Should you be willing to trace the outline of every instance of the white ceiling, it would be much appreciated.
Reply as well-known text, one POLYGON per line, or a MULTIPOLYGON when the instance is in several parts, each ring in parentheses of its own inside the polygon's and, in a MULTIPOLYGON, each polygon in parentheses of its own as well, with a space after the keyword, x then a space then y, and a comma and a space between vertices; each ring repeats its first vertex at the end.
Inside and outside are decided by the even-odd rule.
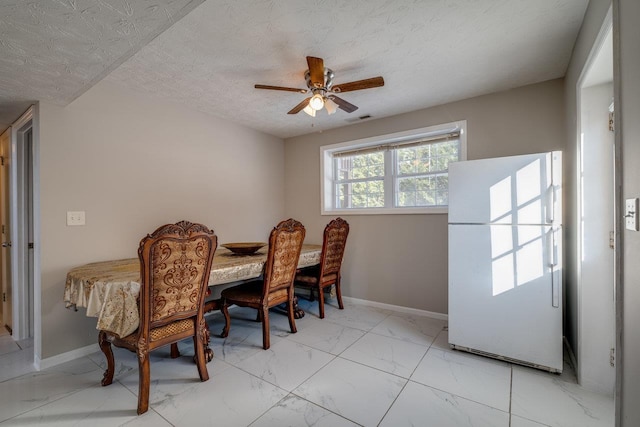
POLYGON ((563 76, 589 0, 208 0, 14 0, 0 2, 0 130, 4 109, 36 99, 66 105, 105 76, 108 81, 159 99, 165 99, 284 138, 344 126, 364 115, 380 118, 563 76), (345 93, 342 98, 360 107, 351 115, 341 110, 329 117, 324 110, 315 117, 285 114, 308 95, 297 93, 253 89, 255 83, 304 88, 305 56, 319 56, 335 73, 334 84, 383 75, 385 87, 345 93))
POLYGON ((15 120, 35 101, 41 100, 64 106, 82 94, 163 31, 205 0, 0 0, 0 133, 15 120))

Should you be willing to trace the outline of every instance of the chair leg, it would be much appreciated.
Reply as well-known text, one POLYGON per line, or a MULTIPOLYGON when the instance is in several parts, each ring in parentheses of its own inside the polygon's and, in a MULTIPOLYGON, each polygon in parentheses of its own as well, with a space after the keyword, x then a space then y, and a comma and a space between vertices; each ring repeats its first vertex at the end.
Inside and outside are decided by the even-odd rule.
POLYGON ((113 379, 115 367, 114 357, 112 351, 111 344, 107 338, 107 334, 103 331, 99 331, 99 345, 106 358, 107 362, 107 368, 104 373, 101 383, 102 386, 106 386, 111 384, 113 379))
POLYGON ((292 300, 296 297, 291 297, 288 302, 287 305, 288 318, 290 327, 292 333, 296 333, 297 332, 297 328, 295 322, 295 307, 294 300, 292 300))
POLYGON ((343 300, 342 302, 341 283, 341 278, 339 274, 338 276, 335 285, 336 290, 336 294, 339 306, 340 309, 344 309, 343 300))
POLYGON ((173 359, 178 358, 180 355, 177 342, 173 343, 172 342, 170 349, 170 357, 173 359))
POLYGON ((208 323, 203 318, 204 328, 204 341, 203 341, 205 357, 206 359, 206 363, 212 362, 210 361, 213 360, 214 354, 213 350, 210 347, 210 331, 208 323))
POLYGON ((196 356, 196 362, 198 371, 201 381, 208 381, 209 377, 208 371, 206 365, 207 361, 207 357, 205 353, 204 343, 202 339, 203 335, 203 331, 200 331, 199 333, 193 336, 195 354, 196 356))
POLYGON ((148 351, 139 348, 138 351, 139 373, 139 382, 138 405, 137 411, 138 415, 142 414, 148 411, 149 401, 150 379, 150 364, 148 351))
POLYGON ((309 289, 309 301, 313 302, 314 301, 315 301, 314 293, 314 289, 315 288, 311 287, 309 289))
POLYGON ((228 336, 228 334, 230 327, 231 319, 228 311, 228 307, 226 299, 223 299, 222 304, 221 310, 225 318, 225 325, 221 334, 221 338, 222 336, 224 338, 228 336))
POLYGON ((262 319, 263 341, 263 349, 269 349, 270 345, 270 334, 269 313, 269 309, 263 306, 258 309, 262 312, 260 315, 262 319))
POLYGON ((319 314, 319 316, 322 320, 325 316, 324 309, 325 298, 324 297, 324 290, 322 287, 318 286, 317 290, 318 294, 319 314))

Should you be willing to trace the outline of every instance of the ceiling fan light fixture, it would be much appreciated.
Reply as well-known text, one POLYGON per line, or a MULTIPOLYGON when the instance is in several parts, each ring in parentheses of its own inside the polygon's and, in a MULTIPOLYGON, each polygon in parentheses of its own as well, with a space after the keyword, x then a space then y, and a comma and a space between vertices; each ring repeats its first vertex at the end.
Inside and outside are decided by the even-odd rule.
POLYGON ((313 109, 309 103, 302 111, 303 111, 307 114, 312 117, 315 117, 316 113, 316 110, 313 109))
POLYGON ((324 104, 327 111, 328 115, 332 115, 333 114, 337 111, 338 107, 338 106, 334 101, 329 98, 326 98, 325 103, 326 104, 324 104))
POLYGON ((303 111, 310 116, 315 117, 317 112, 326 107, 328 115, 333 115, 339 108, 347 113, 352 113, 359 108, 335 94, 379 87, 384 86, 384 80, 381 76, 339 84, 334 86, 333 81, 334 73, 331 69, 324 67, 324 62, 322 58, 306 56, 308 68, 305 73, 305 81, 308 89, 301 89, 289 87, 258 84, 253 85, 257 89, 264 89, 305 93, 310 95, 300 102, 287 113, 293 115, 303 111))
POLYGON ((323 107, 325 103, 322 95, 318 93, 314 94, 309 102, 309 106, 314 110, 321 110, 323 107))

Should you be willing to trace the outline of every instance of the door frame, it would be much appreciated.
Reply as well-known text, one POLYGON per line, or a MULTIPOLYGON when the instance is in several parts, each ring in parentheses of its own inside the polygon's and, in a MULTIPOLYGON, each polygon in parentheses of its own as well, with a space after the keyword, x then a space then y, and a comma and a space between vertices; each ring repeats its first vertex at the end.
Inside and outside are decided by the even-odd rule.
MULTIPOLYGON (((620 158, 620 148, 617 129, 618 125, 614 123, 614 135, 613 170, 613 186, 612 190, 613 208, 614 253, 613 258, 613 310, 615 333, 614 341, 615 381, 613 393, 617 405, 619 394, 621 367, 619 356, 622 352, 622 344, 619 339, 622 326, 620 320, 620 309, 623 296, 621 290, 623 222, 619 218, 622 201, 621 185, 622 173, 620 158)), ((581 168, 580 164, 581 148, 582 116, 582 91, 585 78, 600 52, 610 31, 613 37, 614 62, 613 81, 614 110, 619 111, 618 98, 616 91, 615 57, 616 29, 613 22, 613 8, 611 5, 603 20, 599 31, 593 43, 576 83, 576 142, 576 168, 575 172, 576 186, 576 210, 575 214, 576 224, 581 225, 581 207, 583 203, 580 196, 582 190, 581 183, 581 168)), ((584 332, 582 324, 582 319, 585 314, 581 305, 582 295, 582 262, 580 226, 576 230, 576 270, 578 284, 577 289, 577 349, 572 350, 579 352, 584 332)), ((575 372, 578 376, 578 382, 581 383, 580 368, 575 372)), ((619 115, 615 114, 616 121, 619 115)))
POLYGON ((38 104, 31 106, 17 121, 12 124, 12 132, 10 152, 11 157, 10 164, 14 166, 10 171, 9 185, 10 199, 10 234, 12 243, 11 272, 12 270, 11 284, 13 292, 13 335, 16 340, 29 338, 29 304, 33 305, 33 319, 34 358, 41 353, 41 311, 40 260, 39 237, 40 233, 39 214, 39 139, 38 104), (25 134, 30 128, 32 135, 32 147, 31 170, 33 221, 33 241, 34 245, 33 254, 33 300, 29 302, 28 277, 28 230, 24 215, 19 215, 18 208, 20 204, 26 196, 22 162, 18 162, 18 157, 25 134))

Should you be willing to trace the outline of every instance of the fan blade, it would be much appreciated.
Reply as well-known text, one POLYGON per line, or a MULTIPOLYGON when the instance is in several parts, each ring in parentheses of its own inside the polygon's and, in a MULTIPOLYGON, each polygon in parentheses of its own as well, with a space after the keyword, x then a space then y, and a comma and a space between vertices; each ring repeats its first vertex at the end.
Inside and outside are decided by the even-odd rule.
POLYGON ((324 68, 323 59, 314 57, 306 56, 308 64, 310 76, 310 81, 314 87, 324 87, 324 68))
POLYGON ((284 87, 256 84, 254 87, 258 89, 264 89, 275 90, 288 91, 302 93, 307 93, 308 89, 301 89, 284 87))
POLYGON ((296 114, 304 109, 308 104, 311 98, 312 97, 309 97, 307 98, 301 102, 291 110, 287 113, 290 114, 296 114))
POLYGON ((382 77, 379 76, 372 78, 335 85, 331 89, 332 91, 341 93, 346 92, 365 89, 379 87, 384 86, 384 81, 382 77))
POLYGON ((329 98, 337 104, 339 108, 348 113, 350 113, 357 110, 359 108, 358 107, 334 95, 333 95, 329 98))

